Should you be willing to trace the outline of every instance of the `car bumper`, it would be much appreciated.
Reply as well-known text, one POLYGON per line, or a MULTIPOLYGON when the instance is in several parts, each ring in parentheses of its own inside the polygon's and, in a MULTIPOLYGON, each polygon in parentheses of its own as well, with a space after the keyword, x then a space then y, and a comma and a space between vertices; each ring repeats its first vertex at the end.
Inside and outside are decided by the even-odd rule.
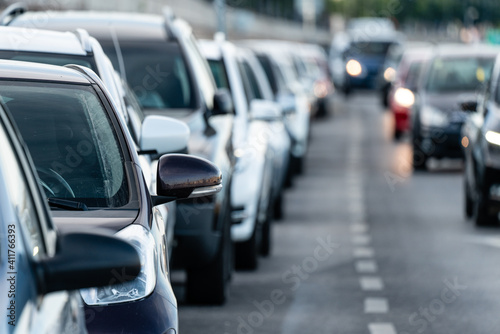
POLYGON ((101 306, 91 306, 85 305, 86 328, 89 333, 115 333, 172 334, 178 333, 178 310, 169 300, 173 295, 169 287, 169 293, 161 293, 158 285, 150 296, 138 301, 101 306))
POLYGON ((463 150, 460 143, 461 137, 461 128, 462 124, 453 124, 443 128, 424 128, 421 135, 422 136, 420 144, 423 151, 427 156, 437 158, 463 158, 463 150))

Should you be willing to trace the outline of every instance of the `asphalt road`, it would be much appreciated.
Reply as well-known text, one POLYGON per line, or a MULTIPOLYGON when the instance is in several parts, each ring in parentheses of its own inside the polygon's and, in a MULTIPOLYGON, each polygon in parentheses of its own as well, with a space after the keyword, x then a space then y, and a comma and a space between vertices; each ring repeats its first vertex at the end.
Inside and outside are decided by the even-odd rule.
POLYGON ((234 273, 229 302, 221 307, 199 307, 180 304, 179 315, 181 333, 249 334, 254 333, 350 333, 355 334, 462 333, 467 334, 500 333, 500 228, 477 228, 464 219, 461 163, 456 161, 432 162, 432 171, 414 173, 411 167, 411 148, 408 137, 397 143, 390 139, 390 115, 382 109, 376 95, 359 93, 346 100, 339 98, 335 105, 335 116, 325 120, 315 121, 312 127, 312 138, 305 173, 286 194, 286 219, 273 225, 274 245, 272 256, 261 260, 259 269, 254 272, 238 272, 234 273))

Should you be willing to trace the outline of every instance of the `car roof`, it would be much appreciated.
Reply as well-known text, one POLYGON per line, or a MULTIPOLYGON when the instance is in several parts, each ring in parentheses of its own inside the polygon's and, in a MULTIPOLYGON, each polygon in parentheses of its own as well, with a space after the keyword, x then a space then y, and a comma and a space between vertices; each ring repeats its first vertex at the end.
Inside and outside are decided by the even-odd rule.
MULTIPOLYGON (((168 34, 165 28, 165 19, 160 15, 117 12, 81 11, 46 11, 46 19, 40 26, 40 28, 63 30, 68 27, 73 27, 77 26, 87 30, 90 34, 98 39, 103 38, 110 39, 110 23, 112 23, 113 29, 121 39, 138 39, 142 40, 153 39, 168 39, 168 34)), ((39 20, 40 12, 28 12, 14 18, 9 25, 30 27, 35 20, 39 20)))
POLYGON ((495 57, 500 51, 500 47, 483 44, 460 44, 445 44, 439 45, 434 48, 434 55, 437 57, 451 58, 470 57, 495 57))
POLYGON ((49 65, 37 63, 8 60, 0 60, 0 80, 33 81, 43 81, 78 84, 85 84, 89 85, 91 83, 88 78, 79 72, 62 66, 49 65))
POLYGON ((26 51, 32 52, 55 53, 60 53, 76 55, 86 55, 87 53, 83 45, 83 41, 79 39, 75 33, 71 32, 59 32, 47 30, 31 29, 16 27, 10 27, 0 26, 0 49, 3 50, 26 51))

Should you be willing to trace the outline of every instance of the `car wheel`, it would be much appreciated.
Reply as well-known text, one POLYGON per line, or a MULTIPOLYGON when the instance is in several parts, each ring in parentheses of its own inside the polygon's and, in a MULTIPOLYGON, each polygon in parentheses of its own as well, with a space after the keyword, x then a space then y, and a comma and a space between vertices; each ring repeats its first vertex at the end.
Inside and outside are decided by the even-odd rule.
POLYGON ((229 211, 226 209, 223 234, 218 252, 213 262, 205 267, 187 270, 186 298, 189 303, 196 304, 202 304, 221 305, 227 300, 229 293, 229 286, 233 265, 233 258, 232 253, 233 249, 230 231, 231 224, 229 211))
POLYGON ((416 170, 427 170, 427 160, 430 158, 419 148, 421 147, 417 144, 413 144, 413 168, 416 170))
POLYGON ((394 134, 394 139, 397 140, 401 139, 403 132, 401 130, 395 129, 394 134))
POLYGON ((279 220, 283 219, 284 215, 283 195, 283 192, 280 192, 280 193, 274 202, 273 207, 272 215, 269 215, 272 217, 277 220, 279 220))
POLYGON ((488 204, 489 199, 487 194, 483 193, 482 189, 478 189, 476 199, 474 202, 473 216, 473 220, 476 226, 486 226, 491 225, 497 221, 497 218, 493 215, 490 214, 490 208, 488 204))
POLYGON ((466 218, 470 218, 473 216, 474 210, 474 203, 470 192, 470 188, 467 181, 466 176, 464 179, 464 202, 465 214, 466 218))
POLYGON ((257 235, 258 234, 257 221, 256 225, 250 239, 244 242, 239 242, 235 244, 235 265, 236 269, 245 270, 253 270, 257 268, 258 264, 259 246, 258 248, 259 243, 257 235))
POLYGON ((262 229, 262 234, 260 246, 260 254, 263 256, 269 256, 271 252, 272 240, 271 231, 271 220, 268 215, 268 217, 263 224, 262 229))

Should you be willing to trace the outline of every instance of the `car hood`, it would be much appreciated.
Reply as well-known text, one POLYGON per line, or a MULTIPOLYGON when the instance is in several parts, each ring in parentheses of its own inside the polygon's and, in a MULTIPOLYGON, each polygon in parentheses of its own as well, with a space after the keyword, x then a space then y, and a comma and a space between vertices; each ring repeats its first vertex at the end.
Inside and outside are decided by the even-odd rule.
POLYGON ((116 232, 133 223, 137 218, 140 210, 111 210, 107 209, 105 210, 77 211, 52 211, 51 214, 54 222, 59 231, 66 233, 76 230, 80 231, 88 229, 93 230, 91 229, 101 228, 111 230, 112 232, 116 232))
POLYGON ((477 99, 477 92, 463 91, 461 92, 455 92, 435 94, 436 93, 422 95, 422 105, 428 105, 447 113, 461 111, 461 105, 463 102, 474 101, 477 99))

